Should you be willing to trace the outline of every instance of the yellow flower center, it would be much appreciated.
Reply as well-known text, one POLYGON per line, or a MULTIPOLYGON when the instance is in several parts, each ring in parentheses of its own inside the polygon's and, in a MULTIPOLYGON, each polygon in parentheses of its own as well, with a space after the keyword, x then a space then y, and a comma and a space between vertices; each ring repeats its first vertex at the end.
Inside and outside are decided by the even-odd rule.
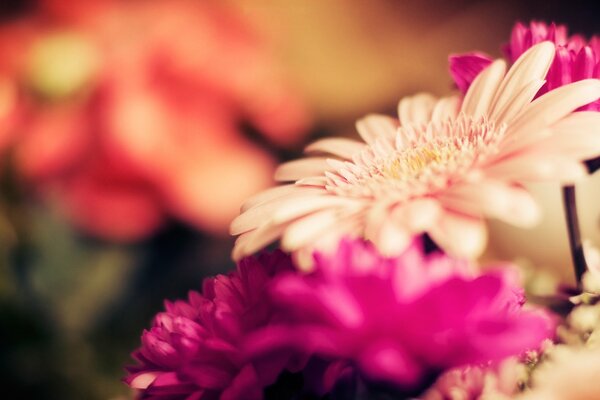
POLYGON ((383 137, 379 139, 339 170, 328 174, 327 189, 334 194, 352 197, 393 197, 399 200, 436 193, 464 179, 470 171, 498 152, 498 146, 506 130, 504 125, 499 126, 483 117, 475 119, 462 114, 453 119, 413 126, 401 127, 394 138, 383 137))
POLYGON ((385 164, 382 169, 382 175, 388 178, 404 180, 412 178, 419 175, 424 169, 433 164, 437 164, 446 162, 452 157, 452 153, 447 146, 443 147, 433 148, 430 146, 422 146, 407 150, 397 155, 387 162, 385 164))

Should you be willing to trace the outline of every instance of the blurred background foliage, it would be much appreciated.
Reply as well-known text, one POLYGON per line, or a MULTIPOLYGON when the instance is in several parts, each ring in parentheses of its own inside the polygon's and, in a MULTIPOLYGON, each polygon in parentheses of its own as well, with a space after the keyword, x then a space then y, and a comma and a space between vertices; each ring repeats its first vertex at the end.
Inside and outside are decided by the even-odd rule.
MULTIPOLYGON (((56 0, 0 0, 0 145, 2 149, 0 213, 0 385, 15 398, 74 399, 117 399, 131 395, 120 381, 130 353, 139 343, 139 336, 166 299, 183 298, 190 289, 199 289, 203 277, 233 269, 229 256, 233 241, 226 233, 226 220, 233 215, 242 197, 269 185, 274 163, 297 156, 308 141, 323 135, 353 135, 353 121, 370 111, 392 113, 400 96, 423 90, 441 94, 453 89, 445 67, 448 53, 480 49, 498 56, 514 22, 533 18, 567 23, 573 32, 598 33, 598 10, 588 2, 471 0, 370 1, 356 0, 301 1, 254 0, 186 1, 203 5, 186 11, 205 13, 206 37, 195 37, 188 25, 166 24, 158 39, 136 20, 118 20, 131 15, 117 10, 125 4, 144 8, 146 24, 163 26, 163 19, 178 15, 179 0, 95 0, 88 3, 56 0), (158 151, 145 153, 146 165, 123 156, 123 146, 99 167, 101 180, 96 173, 78 176, 105 147, 94 145, 59 174, 49 174, 57 159, 41 162, 74 120, 80 125, 65 143, 72 143, 83 135, 112 135, 114 130, 127 129, 126 151, 141 151, 158 136, 158 151), (94 55, 108 72, 82 84, 80 71, 89 59, 69 43, 36 59, 43 73, 59 72, 61 85, 48 87, 36 80, 23 82, 30 70, 18 63, 21 58, 31 61, 35 41, 53 36, 63 28, 99 39, 101 45, 94 55), (154 59, 145 59, 132 66, 125 62, 138 56, 127 52, 123 58, 111 58, 122 43, 129 43, 128 32, 135 32, 135 51, 146 52, 145 40, 160 40, 161 60, 185 72, 183 84, 169 75, 153 75, 147 87, 132 84, 154 59), (50 91, 87 85, 83 96, 68 99, 68 113, 51 114, 65 104, 22 93, 37 84, 50 91), (140 203, 128 203, 118 196, 135 187, 135 195, 151 196, 160 214, 160 223, 146 222, 147 214, 139 214, 140 203), (97 102, 90 93, 98 89, 107 78, 116 100, 97 102), (108 22, 83 16, 99 3, 101 12, 108 3, 108 22), (196 46, 215 47, 206 60, 194 59, 196 46), (159 106, 145 110, 139 99, 154 98, 159 106), (96 131, 107 119, 110 133, 96 131), (186 85, 202 94, 183 92, 186 85), (116 169, 120 173, 104 175, 105 169, 116 169), (16 100, 9 88, 16 82, 16 100), (88 179, 93 179, 94 190, 88 189, 88 179), (170 159, 164 153, 181 151, 170 159), (202 79, 196 87, 195 70, 202 79), (249 54, 238 59, 236 51, 249 54)), ((559 266, 569 264, 564 232, 559 229, 549 242, 519 248, 523 254, 540 253, 542 263, 554 260, 559 266)), ((598 228, 596 196, 590 191, 586 205, 592 231, 598 228)), ((514 257, 515 242, 499 238, 495 256, 514 257)), ((76 154, 70 150, 57 153, 58 164, 76 154)), ((552 199, 546 210, 561 217, 552 199)))

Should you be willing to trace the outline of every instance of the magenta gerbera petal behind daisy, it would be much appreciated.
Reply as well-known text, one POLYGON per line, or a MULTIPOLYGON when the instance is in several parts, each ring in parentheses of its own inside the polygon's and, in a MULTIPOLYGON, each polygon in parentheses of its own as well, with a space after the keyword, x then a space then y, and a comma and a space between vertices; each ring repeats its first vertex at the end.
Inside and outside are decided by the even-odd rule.
MULTIPOLYGON (((518 22, 513 28, 509 42, 503 48, 509 62, 513 63, 530 48, 544 41, 550 41, 556 45, 556 55, 546 77, 546 81, 537 94, 539 96, 549 91, 576 81, 592 78, 600 78, 600 37, 594 36, 589 40, 580 35, 569 36, 566 25, 547 24, 543 22, 531 21, 528 25, 518 22)), ((465 92, 478 74, 490 64, 492 59, 485 54, 477 52, 454 55, 449 56, 450 70, 451 74, 456 84, 461 91, 465 92)), ((600 111, 600 101, 596 100, 582 106, 581 110, 600 111)))
POLYGON ((449 258, 443 254, 424 255, 418 243, 411 245, 405 253, 395 258, 384 258, 369 242, 345 240, 333 254, 317 254, 315 269, 311 274, 292 273, 280 275, 272 287, 274 300, 287 312, 280 322, 255 333, 250 341, 254 353, 268 352, 285 346, 337 362, 344 361, 354 366, 369 382, 390 384, 410 391, 421 388, 441 372, 457 366, 495 361, 538 347, 542 341, 553 334, 553 320, 545 312, 523 308, 523 293, 514 270, 506 267, 480 275, 472 275, 469 264, 449 258))
POLYGON ((563 86, 532 101, 538 92, 554 59, 555 47, 551 42, 543 42, 526 51, 508 71, 503 60, 493 61, 471 84, 463 99, 456 97, 437 99, 427 93, 400 100, 397 119, 376 115, 369 116, 356 123, 362 142, 339 138, 321 140, 306 148, 313 156, 283 164, 276 173, 276 179, 291 183, 258 195, 243 206, 243 213, 232 222, 230 232, 239 236, 233 252, 234 259, 239 259, 280 238, 283 249, 294 253, 304 265, 313 250, 332 250, 342 236, 359 237, 371 240, 382 253, 393 255, 402 252, 413 236, 427 232, 440 247, 455 256, 474 258, 483 251, 486 241, 485 217, 493 217, 521 227, 530 227, 538 222, 540 215, 538 207, 524 187, 525 183, 539 181, 570 183, 586 175, 583 153, 600 154, 600 136, 590 139, 589 133, 600 130, 600 115, 572 112, 600 98, 600 80, 590 79, 563 86))
POLYGON ((479 73, 492 63, 493 59, 492 59, 484 53, 476 52, 457 55, 449 55, 449 67, 450 73, 457 87, 463 94, 466 93, 469 87, 479 73))
POLYGON ((286 356, 281 354, 265 362, 253 362, 243 357, 240 348, 249 333, 268 324, 273 314, 265 294, 265 289, 275 275, 283 271, 293 270, 289 257, 279 252, 255 258, 247 258, 240 263, 237 271, 205 280, 202 293, 192 291, 186 301, 165 302, 166 310, 156 316, 151 328, 142 334, 142 345, 133 355, 139 365, 128 368, 129 374, 125 380, 128 385, 140 391, 140 398, 163 400, 182 399, 259 400, 263 398, 263 388, 272 383, 288 364, 286 356))

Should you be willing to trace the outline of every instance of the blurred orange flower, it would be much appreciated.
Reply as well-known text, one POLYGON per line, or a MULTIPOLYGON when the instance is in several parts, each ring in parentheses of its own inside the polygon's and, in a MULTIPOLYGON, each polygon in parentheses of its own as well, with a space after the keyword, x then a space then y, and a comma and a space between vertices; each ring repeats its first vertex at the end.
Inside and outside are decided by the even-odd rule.
POLYGON ((223 233, 244 198, 270 184, 274 161, 269 154, 243 135, 242 123, 248 124, 277 146, 290 146, 299 141, 307 130, 309 115, 303 103, 285 80, 266 44, 259 34, 232 10, 217 3, 182 0, 128 1, 97 0, 82 2, 47 0, 40 2, 36 13, 0 27, 0 145, 12 150, 17 171, 45 197, 56 199, 59 206, 76 224, 93 234, 115 240, 135 240, 151 234, 169 216, 174 216, 210 233, 223 233))

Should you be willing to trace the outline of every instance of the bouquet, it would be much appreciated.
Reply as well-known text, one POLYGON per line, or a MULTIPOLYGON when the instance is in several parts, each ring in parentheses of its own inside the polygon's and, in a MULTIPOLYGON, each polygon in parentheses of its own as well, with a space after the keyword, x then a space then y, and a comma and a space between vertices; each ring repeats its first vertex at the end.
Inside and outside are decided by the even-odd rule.
POLYGON ((456 84, 456 93, 439 98, 423 92, 401 99, 398 105, 398 116, 368 115, 355 124, 361 139, 323 138, 306 147, 307 157, 281 164, 274 177, 282 183, 247 200, 229 230, 238 237, 231 255, 238 265, 234 272, 205 280, 200 291, 192 290, 186 300, 169 301, 144 333, 125 380, 140 399, 208 399, 231 400, 290 399, 600 399, 600 348, 598 344, 600 273, 592 250, 584 251, 578 227, 574 182, 597 169, 600 146, 600 41, 568 35, 566 27, 534 22, 515 26, 502 58, 494 60, 480 52, 449 56, 450 73, 456 84), (538 223, 542 214, 526 185, 535 182, 559 182, 562 186, 577 287, 562 287, 552 296, 527 303, 520 268, 510 263, 483 264, 477 261, 487 245, 486 218, 494 218, 525 229, 538 223))

